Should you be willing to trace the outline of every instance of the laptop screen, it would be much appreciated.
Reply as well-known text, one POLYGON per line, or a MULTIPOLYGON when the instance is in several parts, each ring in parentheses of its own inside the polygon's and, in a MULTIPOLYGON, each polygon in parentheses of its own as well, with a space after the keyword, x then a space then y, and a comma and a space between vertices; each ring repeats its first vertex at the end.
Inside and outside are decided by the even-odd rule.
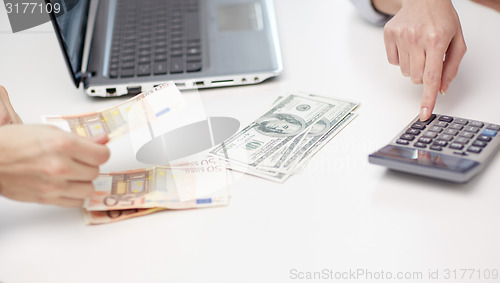
POLYGON ((60 44, 65 54, 65 59, 72 74, 76 86, 78 87, 80 82, 80 75, 82 64, 82 60, 87 23, 89 6, 89 0, 46 0, 47 3, 60 4, 61 9, 59 13, 51 12, 50 17, 60 44))

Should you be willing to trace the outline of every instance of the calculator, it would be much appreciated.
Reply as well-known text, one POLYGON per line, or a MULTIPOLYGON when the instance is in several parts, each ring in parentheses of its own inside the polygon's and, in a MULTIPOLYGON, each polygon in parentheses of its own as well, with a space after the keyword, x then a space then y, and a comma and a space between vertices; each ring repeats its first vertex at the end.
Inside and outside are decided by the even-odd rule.
POLYGON ((400 133, 396 136, 392 142, 369 156, 369 163, 385 166, 391 169, 461 183, 467 182, 479 172, 495 154, 500 144, 500 138, 497 134, 500 130, 500 125, 445 115, 434 114, 426 121, 420 121, 418 116, 400 133))

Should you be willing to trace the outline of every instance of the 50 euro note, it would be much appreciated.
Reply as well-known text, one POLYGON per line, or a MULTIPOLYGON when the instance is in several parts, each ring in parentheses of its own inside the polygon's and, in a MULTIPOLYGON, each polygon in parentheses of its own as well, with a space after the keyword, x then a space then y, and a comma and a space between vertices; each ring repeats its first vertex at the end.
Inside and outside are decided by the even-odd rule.
POLYGON ((142 169, 102 174, 94 181, 94 193, 85 200, 84 207, 87 211, 101 211, 161 207, 168 209, 180 209, 201 207, 223 205, 227 204, 230 196, 229 189, 229 175, 223 163, 215 158, 211 157, 203 159, 196 164, 164 166, 158 166, 148 169, 142 169))
POLYGON ((180 92, 173 82, 168 82, 153 89, 139 94, 124 102, 101 111, 77 114, 75 115, 61 115, 43 116, 41 120, 45 123, 54 125, 66 131, 71 132, 84 137, 91 137, 106 134, 112 139, 125 135, 132 131, 158 119, 169 113, 183 108, 186 104, 180 92), (145 121, 148 123, 137 123, 137 121, 145 121))
POLYGON ((100 175, 94 182, 95 190, 92 196, 86 200, 83 211, 85 221, 87 225, 105 224, 154 213, 159 211, 211 207, 228 205, 230 198, 229 185, 231 181, 230 176, 223 163, 218 159, 211 157, 204 158, 179 164, 175 164, 167 166, 159 166, 149 169, 133 170, 100 175))
POLYGON ((87 225, 93 225, 111 223, 120 221, 132 218, 146 215, 154 213, 160 211, 166 210, 166 208, 156 207, 157 208, 134 209, 120 210, 98 211, 89 211, 83 210, 84 220, 87 225))

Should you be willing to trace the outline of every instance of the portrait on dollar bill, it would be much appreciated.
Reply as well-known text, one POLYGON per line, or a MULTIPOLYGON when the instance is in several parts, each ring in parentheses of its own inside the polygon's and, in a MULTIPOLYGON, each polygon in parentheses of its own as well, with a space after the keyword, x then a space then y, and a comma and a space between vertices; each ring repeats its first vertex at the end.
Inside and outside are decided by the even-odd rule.
POLYGON ((257 132, 267 136, 276 137, 283 137, 296 135, 301 132, 306 128, 307 124, 305 120, 298 116, 292 114, 284 113, 278 113, 271 115, 262 117, 256 121, 256 128, 257 132))

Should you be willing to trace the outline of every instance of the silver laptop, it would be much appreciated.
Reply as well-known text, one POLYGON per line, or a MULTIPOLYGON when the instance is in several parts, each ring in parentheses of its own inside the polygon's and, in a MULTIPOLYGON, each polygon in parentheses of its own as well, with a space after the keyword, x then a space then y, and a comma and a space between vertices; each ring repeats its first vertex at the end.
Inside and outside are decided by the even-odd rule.
POLYGON ((118 96, 128 94, 136 94, 167 81, 174 81, 180 89, 188 89, 253 84, 258 83, 282 73, 282 64, 273 1, 269 0, 66 0, 45 0, 55 5, 60 4, 61 8, 57 14, 55 8, 50 15, 54 28, 75 84, 78 88, 82 82, 86 93, 92 96, 118 96))

